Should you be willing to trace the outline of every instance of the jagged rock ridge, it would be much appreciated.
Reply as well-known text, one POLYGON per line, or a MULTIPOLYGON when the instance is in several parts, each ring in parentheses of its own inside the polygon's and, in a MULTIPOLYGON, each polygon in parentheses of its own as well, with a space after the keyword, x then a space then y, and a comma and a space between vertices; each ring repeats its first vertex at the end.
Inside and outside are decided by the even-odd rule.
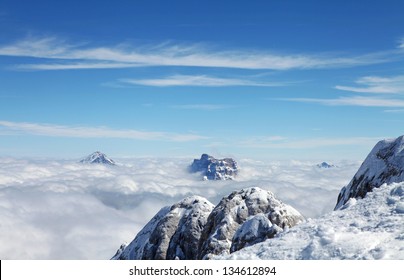
POLYGON ((209 216, 207 223, 202 233, 199 245, 199 259, 208 259, 215 255, 233 252, 242 248, 265 240, 272 237, 277 233, 285 229, 304 221, 304 217, 296 210, 292 207, 276 199, 273 193, 254 187, 233 192, 229 196, 222 199, 209 216))
POLYGON ((351 198, 362 198, 369 192, 385 183, 389 184, 395 182, 399 182, 404 181, 404 136, 397 137, 399 138, 388 140, 383 140, 377 143, 365 160, 353 178, 348 185, 342 188, 338 197, 335 209, 339 209, 351 198))
POLYGON ((198 243, 202 229, 205 225, 208 216, 215 206, 204 198, 197 196, 191 196, 170 207, 165 207, 161 209, 137 235, 133 241, 127 246, 121 247, 112 259, 129 259, 166 260, 183 259, 192 260, 197 258, 198 243))
POLYGON ((115 165, 115 162, 111 159, 107 157, 104 153, 97 151, 96 151, 80 161, 80 163, 101 164, 115 165))
POLYGON ((236 161, 231 158, 217 159, 207 154, 202 154, 201 159, 195 159, 190 167, 190 172, 202 172, 205 180, 233 180, 238 172, 238 165, 236 161))
POLYGON ((201 259, 206 259, 216 254, 233 252, 273 237, 287 227, 291 227, 305 219, 295 209, 275 199, 272 193, 258 188, 249 188, 238 192, 234 192, 227 197, 223 198, 216 208, 204 198, 196 196, 189 197, 170 207, 163 207, 138 234, 128 246, 122 245, 112 259, 161 259, 184 259, 188 260, 201 259))

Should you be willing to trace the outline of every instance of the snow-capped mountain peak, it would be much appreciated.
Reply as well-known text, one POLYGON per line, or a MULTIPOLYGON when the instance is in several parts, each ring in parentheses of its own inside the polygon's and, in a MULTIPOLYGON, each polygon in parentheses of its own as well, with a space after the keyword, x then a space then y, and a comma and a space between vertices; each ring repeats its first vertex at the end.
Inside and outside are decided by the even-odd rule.
POLYGON ((349 184, 341 189, 335 209, 339 209, 351 198, 363 198, 369 192, 385 183, 401 182, 404 181, 404 136, 401 136, 395 139, 383 140, 377 143, 365 160, 349 184))
POLYGON ((87 163, 96 164, 94 163, 100 164, 104 164, 115 165, 115 162, 111 159, 107 157, 104 153, 97 151, 96 151, 80 161, 80 163, 87 163))
POLYGON ((286 204, 275 198, 274 194, 270 192, 257 187, 252 187, 233 192, 228 196, 223 198, 209 216, 206 225, 203 230, 199 244, 199 259, 209 259, 218 254, 228 254, 230 253, 273 237, 278 233, 305 220, 303 216, 295 209, 291 206, 286 204))
POLYGON ((319 168, 323 168, 328 169, 326 168, 331 168, 335 167, 335 165, 327 163, 328 162, 323 162, 319 164, 317 164, 318 169, 319 168))
POLYGON ((202 229, 206 223, 208 216, 214 207, 209 201, 202 197, 194 195, 186 198, 173 205, 162 208, 144 227, 130 244, 121 246, 115 255, 112 259, 161 259, 186 259, 191 260, 197 258, 198 243, 202 229))

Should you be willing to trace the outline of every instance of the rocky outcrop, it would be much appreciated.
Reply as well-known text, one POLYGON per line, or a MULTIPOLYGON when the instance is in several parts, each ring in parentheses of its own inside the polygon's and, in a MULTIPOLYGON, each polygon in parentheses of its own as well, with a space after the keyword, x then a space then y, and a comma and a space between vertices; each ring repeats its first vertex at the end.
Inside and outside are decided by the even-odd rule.
POLYGON ((267 239, 272 238, 277 234, 283 231, 283 229, 275 224, 274 224, 268 219, 267 215, 261 213, 251 217, 242 224, 233 236, 230 249, 230 253, 240 250, 245 247, 251 246, 258 243, 265 241, 267 239))
POLYGON ((112 259, 123 259, 166 260, 183 259, 192 260, 197 258, 198 252, 198 243, 202 230, 206 223, 208 216, 215 206, 204 198, 197 196, 191 196, 169 207, 162 208, 142 230, 137 235, 133 241, 119 252, 112 259))
POLYGON ((199 259, 208 259, 215 255, 231 252, 256 243, 272 237, 281 230, 286 228, 291 227, 304 220, 304 217, 296 210, 292 207, 276 199, 272 193, 258 188, 249 188, 239 191, 235 191, 228 196, 222 199, 209 216, 201 236, 199 243, 199 259))
POLYGON ((129 245, 122 244, 112 259, 119 260, 137 259, 158 260, 184 259, 185 260, 208 259, 215 255, 233 252, 266 240, 273 237, 278 233, 304 220, 303 216, 291 206, 287 205, 276 199, 272 193, 258 188, 250 188, 234 192, 222 199, 216 207, 202 197, 196 196, 189 197, 170 207, 163 207, 138 234, 129 245))
POLYGON ((365 160, 349 184, 341 189, 336 203, 335 210, 339 209, 351 198, 363 198, 369 192, 385 183, 401 182, 404 181, 404 135, 391 140, 384 140, 377 143, 365 160))
POLYGON ((236 161, 231 158, 217 159, 207 154, 202 154, 201 159, 195 159, 190 167, 190 172, 202 172, 204 180, 233 180, 238 172, 238 166, 236 161))
POLYGON ((80 163, 91 164, 102 164, 111 165, 115 165, 115 163, 112 159, 108 158, 105 154, 98 151, 96 151, 80 161, 80 163))

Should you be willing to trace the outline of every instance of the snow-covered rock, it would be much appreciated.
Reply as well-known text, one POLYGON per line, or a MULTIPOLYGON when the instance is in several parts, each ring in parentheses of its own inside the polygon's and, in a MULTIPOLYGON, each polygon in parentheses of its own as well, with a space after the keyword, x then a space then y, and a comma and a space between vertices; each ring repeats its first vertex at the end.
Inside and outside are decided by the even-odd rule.
POLYGON ((404 259, 404 182, 387 185, 385 184, 369 193, 362 199, 351 198, 339 211, 334 211, 316 219, 311 219, 277 235, 276 237, 235 252, 229 255, 225 254, 214 258, 221 259, 244 259, 248 260, 259 259, 294 259, 394 259, 404 259))
POLYGON ((80 161, 80 163, 82 163, 89 164, 87 163, 94 164, 100 164, 115 165, 115 162, 104 154, 98 151, 96 151, 80 161))
POLYGON ((401 182, 404 181, 404 136, 397 137, 399 138, 388 140, 383 140, 377 143, 365 160, 349 184, 341 189, 335 209, 339 209, 351 198, 363 198, 369 192, 385 183, 401 182))
POLYGON ((186 198, 170 207, 163 207, 137 235, 134 240, 115 255, 112 259, 148 259, 146 260, 183 259, 191 260, 197 258, 198 243, 202 230, 206 223, 208 216, 215 206, 204 198, 197 196, 192 196, 186 198))
POLYGON ((323 163, 317 164, 318 169, 319 168, 323 168, 325 169, 329 168, 333 168, 336 166, 331 164, 330 164, 326 162, 321 162, 323 163))
POLYGON ((233 236, 230 251, 231 253, 239 250, 245 247, 253 245, 265 241, 266 239, 273 238, 277 234, 283 231, 283 229, 276 225, 272 224, 272 223, 265 214, 261 213, 251 217, 242 224, 233 236))
POLYGON ((201 159, 195 159, 190 167, 190 172, 202 172, 205 180, 233 180, 238 172, 238 166, 236 161, 231 158, 217 159, 207 154, 202 154, 201 159))
POLYGON ((296 210, 292 207, 276 199, 272 193, 258 188, 254 187, 231 193, 228 197, 224 197, 217 206, 213 209, 203 230, 199 244, 199 259, 209 259, 216 255, 233 251, 238 250, 244 247, 264 240, 273 236, 282 229, 288 228, 293 226, 304 220, 303 216, 296 210))

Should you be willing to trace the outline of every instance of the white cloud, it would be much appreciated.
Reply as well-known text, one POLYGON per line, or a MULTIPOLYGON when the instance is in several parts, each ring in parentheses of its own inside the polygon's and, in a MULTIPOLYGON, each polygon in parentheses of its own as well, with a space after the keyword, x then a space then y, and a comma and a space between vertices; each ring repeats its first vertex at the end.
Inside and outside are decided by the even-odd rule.
POLYGON ((388 110, 384 110, 384 112, 389 113, 404 113, 404 109, 392 109, 388 110))
POLYGON ((6 56, 29 57, 55 60, 51 63, 26 64, 15 66, 19 69, 42 70, 50 70, 129 67, 150 66, 181 66, 204 67, 236 68, 247 69, 270 69, 279 70, 348 67, 386 62, 392 60, 390 52, 372 53, 362 55, 341 57, 327 54, 314 55, 302 54, 278 54, 264 51, 246 50, 214 50, 198 45, 187 45, 162 44, 155 46, 140 46, 136 47, 125 45, 94 47, 82 44, 71 44, 56 38, 29 38, 12 44, 0 46, 0 55, 6 56))
POLYGON ((158 79, 121 79, 120 82, 138 85, 152 86, 159 87, 182 86, 216 87, 237 86, 258 86, 263 87, 276 86, 280 86, 282 83, 262 83, 254 81, 249 80, 237 79, 221 78, 208 76, 204 75, 175 75, 164 78, 158 79))
POLYGON ((359 79, 354 83, 361 85, 361 87, 341 86, 336 86, 335 88, 340 90, 356 92, 361 93, 368 93, 391 94, 404 94, 404 75, 399 76, 388 77, 370 76, 366 76, 359 79))
POLYGON ((84 63, 61 64, 52 63, 54 64, 31 64, 26 65, 24 64, 20 65, 16 65, 12 68, 17 69, 26 70, 68 70, 91 69, 103 69, 126 68, 131 68, 141 66, 133 64, 127 63, 101 62, 88 62, 84 63))
POLYGON ((342 97, 334 99, 310 98, 289 98, 277 99, 279 100, 295 102, 313 103, 330 106, 351 106, 374 107, 391 107, 395 108, 404 107, 404 100, 400 99, 396 99, 380 97, 353 96, 351 97, 342 97))
POLYGON ((206 137, 193 134, 181 134, 162 132, 142 131, 127 129, 113 129, 105 127, 95 127, 73 126, 67 126, 48 124, 43 124, 19 122, 0 121, 0 127, 4 128, 8 134, 12 132, 36 135, 44 136, 59 137, 88 138, 116 138, 142 140, 151 140, 174 141, 179 142, 192 141, 206 139, 206 137))
POLYGON ((20 160, 9 158, 0 158, 0 224, 2 229, 0 233, 0 259, 106 259, 111 258, 122 242, 129 242, 142 227, 161 207, 175 203, 190 194, 202 195, 215 204, 224 196, 235 190, 253 186, 258 186, 273 192, 283 201, 290 204, 308 217, 316 217, 333 209, 340 188, 349 182, 360 163, 334 163, 341 167, 336 169, 322 170, 315 167, 316 163, 289 161, 272 163, 248 160, 239 160, 241 171, 238 181, 226 181, 222 182, 202 181, 200 174, 189 174, 186 168, 192 163, 192 159, 161 159, 153 158, 131 159, 115 159, 120 165, 112 167, 100 165, 84 165, 69 161, 20 160))
POLYGON ((217 104, 187 104, 183 105, 175 105, 171 107, 175 109, 194 110, 205 110, 207 111, 220 110, 232 108, 234 108, 235 107, 231 105, 217 104))
POLYGON ((399 48, 403 48, 404 50, 404 38, 401 38, 399 41, 398 49, 399 48))

